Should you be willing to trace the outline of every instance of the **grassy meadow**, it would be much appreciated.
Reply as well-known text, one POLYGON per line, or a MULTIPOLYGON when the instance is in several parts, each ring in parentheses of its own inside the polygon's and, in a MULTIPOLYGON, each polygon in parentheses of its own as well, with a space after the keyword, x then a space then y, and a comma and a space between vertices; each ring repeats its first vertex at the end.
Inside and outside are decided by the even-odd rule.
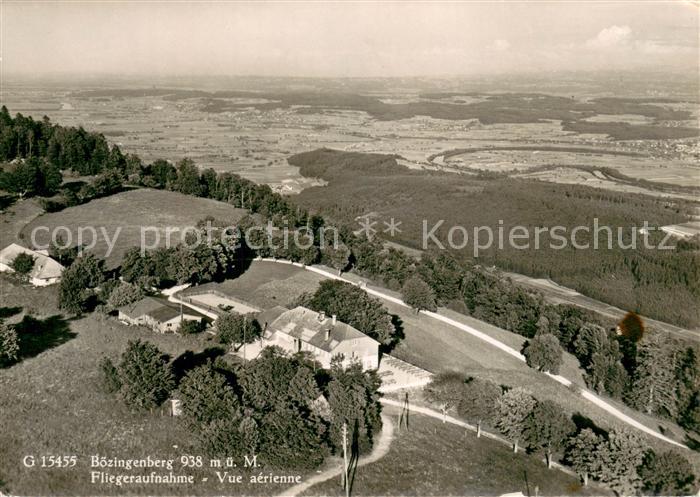
MULTIPOLYGON (((420 414, 414 414, 409 416, 409 430, 395 428, 394 439, 388 454, 378 461, 358 468, 352 487, 352 496, 396 496, 499 495, 513 492, 521 492, 525 495, 535 495, 535 486, 539 495, 547 496, 564 495, 610 495, 605 489, 594 486, 582 487, 577 478, 554 469, 548 470, 543 462, 537 456, 513 453, 509 448, 493 440, 482 438, 477 439, 474 433, 420 414)), ((303 495, 345 495, 337 477, 309 488, 303 495)), ((386 409, 395 421, 394 409, 386 409)))
MULTIPOLYGON (((76 320, 65 320, 54 306, 56 287, 37 289, 18 285, 0 275, 0 300, 4 314, 18 314, 31 302, 42 301, 40 309, 32 308, 40 324, 41 336, 20 336, 23 361, 0 371, 0 491, 18 495, 88 496, 93 495, 172 495, 275 494, 283 490, 284 485, 262 485, 240 484, 219 484, 211 470, 194 472, 196 485, 131 485, 120 487, 92 484, 90 480, 90 455, 125 458, 145 457, 178 459, 183 455, 200 453, 192 434, 179 419, 168 416, 163 409, 151 413, 133 412, 122 401, 104 392, 101 387, 98 364, 103 355, 117 360, 129 340, 140 339, 152 342, 174 360, 187 351, 200 352, 216 345, 210 335, 186 336, 157 334, 139 327, 125 327, 115 319, 95 314, 76 320), (74 455, 80 456, 76 467, 67 469, 28 469, 21 466, 25 455, 74 455)), ((130 474, 148 474, 149 470, 134 469, 130 474)), ((176 462, 173 474, 185 474, 176 462)))
MULTIPOLYGON (((208 216, 235 225, 247 212, 218 201, 190 196, 164 190, 136 189, 93 200, 82 205, 67 208, 59 212, 44 214, 35 218, 22 229, 20 235, 26 243, 31 243, 31 234, 34 229, 40 227, 47 227, 52 231, 61 226, 70 228, 73 244, 77 243, 78 227, 94 227, 97 231, 97 242, 92 251, 102 258, 106 255, 109 245, 107 239, 112 240, 120 229, 114 248, 107 258, 107 264, 111 267, 118 265, 124 253, 131 247, 139 247, 141 243, 141 227, 154 228, 144 231, 144 240, 148 247, 155 246, 157 237, 160 239, 159 247, 165 244, 167 228, 184 230, 208 216)), ((44 229, 36 232, 36 239, 39 244, 48 244, 50 237, 44 229)), ((180 243, 182 232, 173 231, 171 238, 172 244, 180 243)), ((89 243, 92 238, 90 232, 84 232, 85 243, 89 243)), ((67 234, 63 232, 64 241, 67 241, 67 234)))

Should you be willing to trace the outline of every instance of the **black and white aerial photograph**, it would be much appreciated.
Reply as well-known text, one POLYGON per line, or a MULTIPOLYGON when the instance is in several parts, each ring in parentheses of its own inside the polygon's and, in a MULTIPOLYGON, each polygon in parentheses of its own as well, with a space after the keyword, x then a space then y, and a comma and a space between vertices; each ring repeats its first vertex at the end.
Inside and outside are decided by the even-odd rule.
POLYGON ((680 0, 0 0, 0 497, 565 497, 700 496, 700 1, 680 0))

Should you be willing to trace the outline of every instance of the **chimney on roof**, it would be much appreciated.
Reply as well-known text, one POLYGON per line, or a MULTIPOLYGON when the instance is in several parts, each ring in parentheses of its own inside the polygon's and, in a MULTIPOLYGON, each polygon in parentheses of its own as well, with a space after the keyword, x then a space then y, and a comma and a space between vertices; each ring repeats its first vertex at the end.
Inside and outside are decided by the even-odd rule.
POLYGON ((324 311, 320 311, 322 312, 319 312, 318 317, 319 321, 321 322, 325 321, 326 317, 326 316, 324 311))
POLYGON ((337 322, 337 317, 334 313, 332 316, 332 325, 335 326, 337 322))
POLYGON ((331 328, 327 328, 325 333, 325 337, 326 341, 330 339, 331 332, 331 328))

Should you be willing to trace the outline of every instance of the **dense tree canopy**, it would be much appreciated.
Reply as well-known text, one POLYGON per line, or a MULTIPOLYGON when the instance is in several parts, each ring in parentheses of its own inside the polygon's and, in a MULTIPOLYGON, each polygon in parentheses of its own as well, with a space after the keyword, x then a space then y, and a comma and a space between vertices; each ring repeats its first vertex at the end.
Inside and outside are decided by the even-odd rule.
POLYGON ((137 340, 129 342, 117 368, 121 385, 120 393, 127 405, 142 409, 152 409, 165 401, 175 386, 175 380, 168 360, 160 350, 151 343, 137 340))
POLYGON ((405 303, 417 310, 421 310, 436 311, 437 309, 435 293, 429 285, 422 279, 418 276, 413 276, 407 279, 402 288, 402 297, 405 303))
POLYGON ((549 372, 553 374, 558 374, 559 369, 563 362, 563 350, 556 336, 549 333, 537 334, 533 339, 529 341, 523 351, 528 365, 540 371, 549 372))
POLYGON ((6 365, 15 361, 18 359, 19 349, 19 342, 15 329, 0 320, 0 366, 6 365))
POLYGON ((192 425, 205 425, 217 420, 234 419, 241 417, 239 401, 233 388, 229 385, 225 376, 221 373, 215 370, 211 363, 191 370, 181 381, 178 388, 183 414, 192 425))
POLYGON ((28 275, 34 267, 35 263, 35 257, 28 253, 22 252, 17 255, 13 260, 11 264, 12 269, 18 274, 24 276, 28 275))
POLYGON ((528 417, 524 431, 524 438, 529 448, 533 450, 544 450, 548 466, 551 467, 553 453, 563 447, 568 437, 575 429, 575 425, 571 419, 558 404, 548 400, 538 401, 528 417))
POLYGON ((337 319, 354 327, 360 331, 386 345, 391 344, 395 339, 395 329, 391 316, 381 302, 367 294, 364 290, 346 282, 334 280, 324 280, 319 286, 315 293, 302 299, 302 304, 318 312, 324 311, 328 316, 336 315, 337 319))
POLYGON ((588 485, 589 477, 597 478, 600 474, 600 469, 601 462, 598 457, 598 448, 602 441, 591 429, 587 428, 582 430, 574 437, 569 439, 566 451, 566 459, 578 474, 582 477, 584 485, 588 485))
POLYGON ((495 418, 496 401, 500 398, 502 391, 501 387, 492 381, 478 378, 469 378, 465 383, 463 396, 457 406, 458 414, 475 423, 477 427, 477 438, 481 433, 481 427, 487 420, 491 424, 495 418))
POLYGON ((254 342, 261 334, 261 328, 259 323, 253 317, 231 312, 220 315, 216 321, 217 335, 221 344, 232 345, 254 342))
POLYGON ((658 454, 650 451, 645 455, 643 463, 639 469, 639 474, 642 481, 643 489, 656 495, 691 495, 694 490, 695 479, 692 466, 686 458, 674 451, 669 451, 658 454))
POLYGON ((536 401, 529 392, 521 388, 513 388, 504 393, 496 402, 496 425, 503 435, 510 439, 513 443, 514 452, 517 452, 519 441, 522 440, 527 426, 530 414, 536 405, 536 401))

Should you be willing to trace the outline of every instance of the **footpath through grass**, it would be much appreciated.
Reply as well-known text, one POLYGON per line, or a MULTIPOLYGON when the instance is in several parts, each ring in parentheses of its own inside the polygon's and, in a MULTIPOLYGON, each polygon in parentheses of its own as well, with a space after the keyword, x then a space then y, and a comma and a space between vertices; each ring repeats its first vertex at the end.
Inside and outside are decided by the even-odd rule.
MULTIPOLYGON (((477 439, 474 433, 420 414, 412 414, 409 419, 409 430, 395 431, 390 451, 385 457, 372 464, 358 468, 352 491, 353 496, 407 495, 426 496, 467 495, 499 495, 512 492, 521 492, 525 495, 535 495, 535 486, 540 495, 610 495, 604 489, 592 486, 583 488, 576 478, 555 469, 549 469, 534 455, 514 454, 506 447, 495 441, 484 438, 477 439)), ((304 495, 344 495, 338 477, 311 487, 304 495)), ((396 412, 391 408, 385 408, 386 413, 396 417, 396 412)))

